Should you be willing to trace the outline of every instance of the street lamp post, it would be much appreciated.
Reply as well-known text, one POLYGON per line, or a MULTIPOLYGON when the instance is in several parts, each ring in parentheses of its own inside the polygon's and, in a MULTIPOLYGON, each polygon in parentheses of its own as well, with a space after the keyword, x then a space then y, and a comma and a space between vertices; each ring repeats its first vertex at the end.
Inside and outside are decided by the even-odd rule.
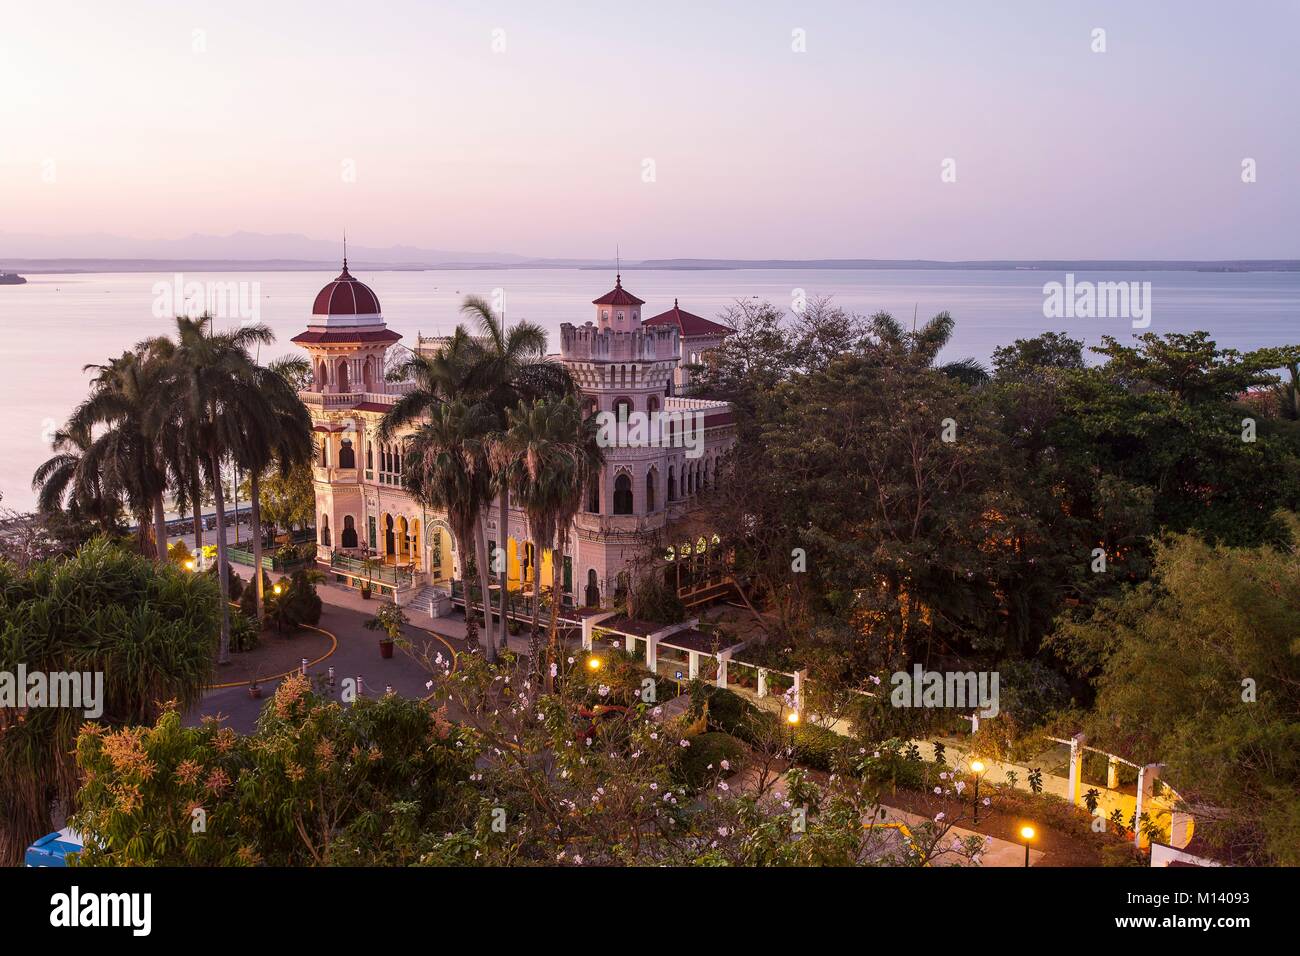
POLYGON ((1029 825, 1021 826, 1019 833, 1025 845, 1025 866, 1027 869, 1030 865, 1030 850, 1029 843, 1035 838, 1036 834, 1035 828, 1029 825))
POLYGON ((981 777, 986 769, 985 765, 979 760, 970 761, 970 769, 973 775, 974 783, 974 806, 973 823, 978 825, 979 799, 979 785, 981 777))

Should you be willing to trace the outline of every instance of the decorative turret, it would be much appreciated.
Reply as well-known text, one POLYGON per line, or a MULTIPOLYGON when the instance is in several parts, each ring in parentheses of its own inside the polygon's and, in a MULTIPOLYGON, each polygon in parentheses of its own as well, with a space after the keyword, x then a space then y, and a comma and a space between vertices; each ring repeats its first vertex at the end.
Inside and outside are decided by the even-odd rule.
POLYGON ((345 256, 341 274, 321 289, 315 299, 307 330, 291 340, 307 349, 311 359, 314 375, 313 391, 321 393, 383 393, 387 391, 384 373, 387 347, 401 339, 401 335, 386 328, 378 298, 372 290, 349 273, 345 256))

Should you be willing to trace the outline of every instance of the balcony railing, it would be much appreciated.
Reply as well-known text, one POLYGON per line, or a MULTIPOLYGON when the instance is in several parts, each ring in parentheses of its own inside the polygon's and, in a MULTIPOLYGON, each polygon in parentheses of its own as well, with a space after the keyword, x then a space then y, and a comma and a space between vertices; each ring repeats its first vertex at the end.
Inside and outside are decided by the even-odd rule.
POLYGON ((413 582, 413 569, 408 566, 397 566, 384 564, 376 561, 368 568, 363 560, 335 551, 331 556, 331 570, 356 578, 360 581, 368 580, 377 584, 387 584, 393 586, 401 586, 413 582))

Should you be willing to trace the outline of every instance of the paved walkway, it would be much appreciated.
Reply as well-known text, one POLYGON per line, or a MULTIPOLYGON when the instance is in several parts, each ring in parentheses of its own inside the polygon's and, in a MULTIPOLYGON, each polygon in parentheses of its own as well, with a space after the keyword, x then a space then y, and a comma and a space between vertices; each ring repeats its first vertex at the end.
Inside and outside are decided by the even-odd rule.
MULTIPOLYGON (((408 649, 397 648, 392 659, 383 659, 378 648, 380 633, 365 628, 364 622, 375 615, 381 601, 363 599, 358 591, 328 583, 317 587, 324 606, 319 627, 336 638, 337 644, 331 654, 309 665, 307 672, 320 689, 338 701, 342 693, 345 679, 360 680, 364 695, 381 695, 390 685, 396 693, 410 697, 428 696, 430 675, 421 662, 440 653, 446 660, 466 648, 466 629, 462 613, 436 618, 417 612, 407 612, 410 620, 403 633, 412 646, 408 649), (331 689, 326 683, 330 671, 333 667, 335 684, 331 689)), ((185 724, 196 726, 204 716, 221 714, 227 725, 242 733, 251 732, 267 700, 273 695, 281 679, 261 682, 262 697, 250 698, 247 684, 213 687, 204 694, 199 704, 186 715, 185 724)), ((516 652, 527 652, 528 636, 508 636, 509 647, 516 652)), ((235 571, 248 581, 254 579, 252 567, 234 563, 235 571)), ((239 679, 242 675, 224 676, 219 665, 214 682, 219 685, 239 679)), ((279 572, 267 572, 273 582, 285 576, 279 572)))

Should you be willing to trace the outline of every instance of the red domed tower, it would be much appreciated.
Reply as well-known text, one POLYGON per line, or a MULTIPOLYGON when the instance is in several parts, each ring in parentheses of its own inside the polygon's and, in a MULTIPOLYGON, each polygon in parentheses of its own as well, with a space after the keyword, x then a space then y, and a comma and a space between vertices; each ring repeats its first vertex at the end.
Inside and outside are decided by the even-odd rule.
MULTIPOLYGON (((382 394, 387 392, 384 374, 386 350, 390 345, 400 340, 401 335, 386 328, 378 298, 372 290, 349 273, 345 256, 341 274, 321 289, 316 297, 307 330, 291 339, 309 352, 313 368, 313 392, 335 395, 354 395, 358 401, 364 400, 364 393, 382 394)), ((338 405, 338 399, 329 404, 338 405)))

